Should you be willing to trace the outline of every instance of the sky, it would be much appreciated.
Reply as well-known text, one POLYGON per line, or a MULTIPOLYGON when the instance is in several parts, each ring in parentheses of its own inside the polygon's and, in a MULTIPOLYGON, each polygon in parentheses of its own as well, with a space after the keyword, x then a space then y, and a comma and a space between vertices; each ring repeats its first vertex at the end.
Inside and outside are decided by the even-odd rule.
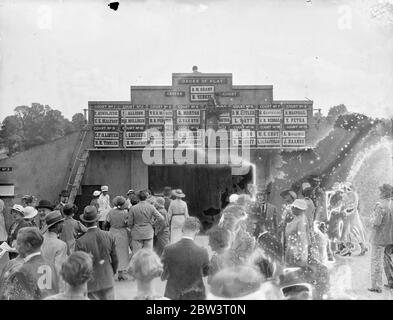
POLYGON ((350 0, 346 1, 316 0, 121 0, 117 12, 108 7, 109 0, 0 0, 0 120, 11 114, 16 106, 38 102, 59 110, 68 118, 86 108, 89 100, 130 100, 130 85, 170 85, 172 73, 191 72, 192 66, 196 64, 201 72, 213 72, 233 73, 233 85, 274 85, 273 94, 275 100, 314 100, 314 109, 321 108, 325 115, 331 106, 343 103, 352 111, 375 117, 393 117, 393 0, 350 0))

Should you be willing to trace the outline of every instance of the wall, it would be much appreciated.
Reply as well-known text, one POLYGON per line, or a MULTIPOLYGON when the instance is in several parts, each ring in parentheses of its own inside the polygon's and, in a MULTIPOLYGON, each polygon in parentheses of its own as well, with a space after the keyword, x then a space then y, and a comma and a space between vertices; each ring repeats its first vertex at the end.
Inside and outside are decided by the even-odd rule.
POLYGON ((13 171, 9 173, 0 173, 0 183, 13 183, 15 186, 15 197, 14 202, 19 203, 22 196, 26 194, 30 194, 40 199, 47 199, 51 201, 57 200, 60 192, 65 186, 63 181, 67 181, 68 168, 75 148, 79 140, 80 134, 78 131, 64 137, 43 145, 37 146, 26 151, 17 154, 9 158, 0 161, 0 166, 11 166, 13 171))
POLYGON ((109 192, 113 197, 117 195, 125 195, 127 191, 131 188, 139 190, 148 188, 148 167, 142 161, 141 152, 137 151, 117 150, 106 151, 96 150, 90 151, 89 159, 84 176, 82 181, 82 185, 108 185, 109 189, 109 192))

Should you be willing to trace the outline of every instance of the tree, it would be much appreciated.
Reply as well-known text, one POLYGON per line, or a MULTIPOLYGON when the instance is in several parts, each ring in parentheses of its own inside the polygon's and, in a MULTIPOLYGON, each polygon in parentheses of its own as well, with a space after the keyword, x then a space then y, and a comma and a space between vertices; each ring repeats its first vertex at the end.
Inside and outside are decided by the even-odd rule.
POLYGON ((65 135, 78 130, 71 121, 70 121, 63 116, 60 111, 52 109, 47 105, 43 105, 38 103, 34 103, 30 106, 19 106, 14 109, 15 114, 4 119, 0 133, 0 143, 9 150, 9 154, 22 151, 37 145, 52 141, 65 135))
POLYGON ((331 117, 337 120, 338 116, 348 113, 348 111, 345 105, 343 104, 339 104, 341 105, 337 105, 330 108, 328 112, 328 117, 331 117))
POLYGON ((77 130, 81 130, 85 124, 85 119, 83 114, 81 113, 77 113, 72 116, 72 123, 76 131, 77 130))

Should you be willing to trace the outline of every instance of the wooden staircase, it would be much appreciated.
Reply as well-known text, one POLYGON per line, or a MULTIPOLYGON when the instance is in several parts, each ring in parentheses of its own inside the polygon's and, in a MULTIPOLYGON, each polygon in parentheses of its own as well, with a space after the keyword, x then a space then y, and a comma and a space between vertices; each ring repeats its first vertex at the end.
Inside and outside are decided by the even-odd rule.
POLYGON ((66 190, 70 192, 68 203, 74 203, 74 202, 79 190, 88 161, 89 153, 88 149, 85 148, 85 142, 88 131, 87 127, 81 131, 81 136, 79 145, 73 163, 72 167, 70 171, 66 187, 66 190))

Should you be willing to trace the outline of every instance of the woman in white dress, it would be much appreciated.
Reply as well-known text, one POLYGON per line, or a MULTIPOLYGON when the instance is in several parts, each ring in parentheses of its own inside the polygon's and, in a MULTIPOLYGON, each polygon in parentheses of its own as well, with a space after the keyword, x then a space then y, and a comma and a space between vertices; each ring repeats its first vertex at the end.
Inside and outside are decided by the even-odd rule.
POLYGON ((170 243, 175 243, 181 239, 183 223, 184 223, 185 219, 189 217, 188 208, 186 203, 182 200, 185 196, 181 189, 173 190, 173 195, 175 199, 171 201, 168 210, 169 219, 170 223, 170 243))

